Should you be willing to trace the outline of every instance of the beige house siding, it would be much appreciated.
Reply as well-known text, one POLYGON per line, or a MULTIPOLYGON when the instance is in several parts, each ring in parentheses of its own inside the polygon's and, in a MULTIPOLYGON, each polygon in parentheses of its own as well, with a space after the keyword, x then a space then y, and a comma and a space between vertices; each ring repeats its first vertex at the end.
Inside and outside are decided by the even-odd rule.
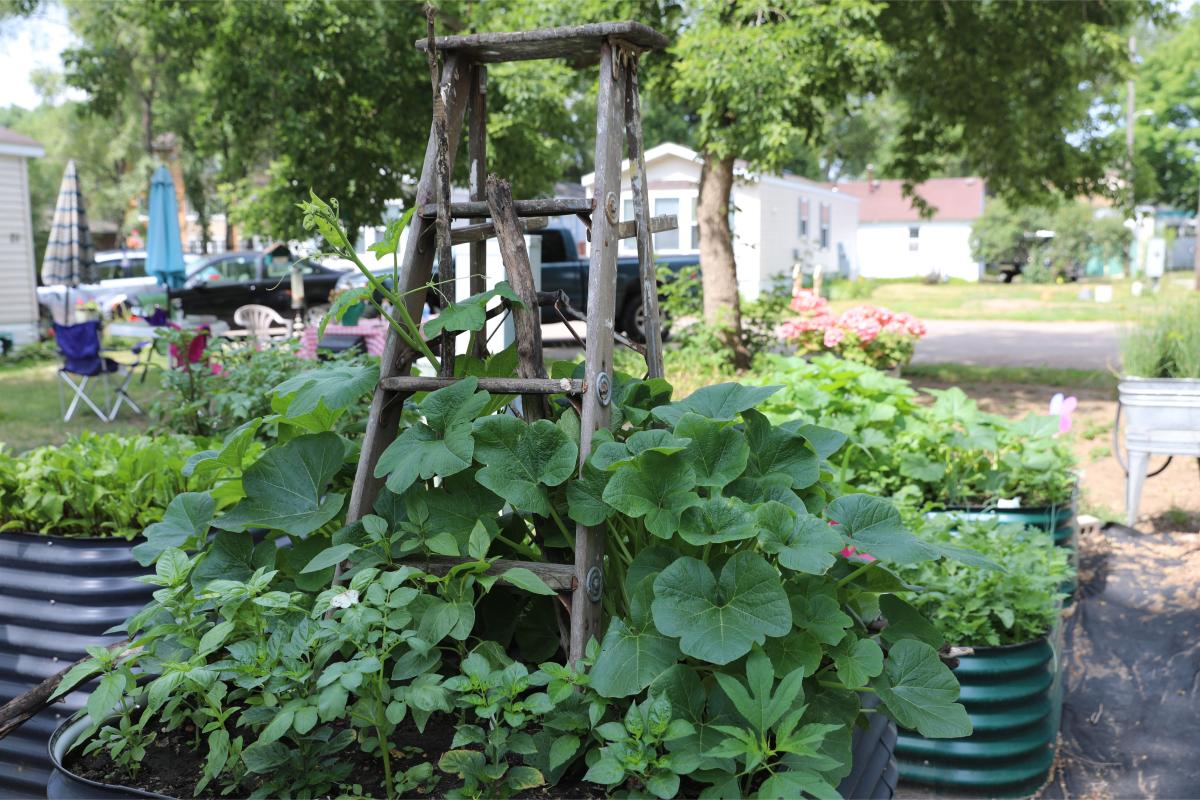
POLYGON ((0 155, 0 331, 12 334, 18 343, 25 343, 36 339, 38 314, 29 193, 27 160, 24 156, 0 155))

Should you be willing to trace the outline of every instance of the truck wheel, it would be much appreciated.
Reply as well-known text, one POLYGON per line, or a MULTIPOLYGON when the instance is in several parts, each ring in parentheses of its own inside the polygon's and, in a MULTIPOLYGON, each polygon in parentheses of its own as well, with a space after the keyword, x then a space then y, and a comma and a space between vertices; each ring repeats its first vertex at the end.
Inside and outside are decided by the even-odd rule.
MULTIPOLYGON (((645 343, 645 322, 644 303, 639 295, 633 295, 626 303, 621 322, 622 329, 634 342, 645 343)), ((670 328, 669 321, 664 317, 660 317, 661 337, 664 342, 669 338, 670 328)))

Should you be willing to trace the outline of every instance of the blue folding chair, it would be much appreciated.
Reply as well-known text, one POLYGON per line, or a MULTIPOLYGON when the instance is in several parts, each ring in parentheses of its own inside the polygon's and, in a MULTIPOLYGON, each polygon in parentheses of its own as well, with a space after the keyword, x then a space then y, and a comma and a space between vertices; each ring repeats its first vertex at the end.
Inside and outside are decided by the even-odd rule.
POLYGON ((63 359, 63 365, 57 372, 63 383, 59 386, 60 410, 66 406, 63 384, 73 389, 73 397, 64 414, 63 421, 69 421, 81 401, 95 412, 102 421, 109 422, 113 420, 122 404, 128 404, 135 413, 142 414, 142 410, 128 394, 127 388, 140 361, 140 352, 144 344, 140 344, 131 351, 139 358, 131 364, 118 362, 101 354, 100 321, 90 321, 71 325, 53 324, 57 346, 63 359), (120 373, 124 378, 115 391, 115 401, 107 414, 87 393, 88 382, 97 376, 103 379, 106 395, 105 406, 113 395, 109 376, 114 373, 120 373))

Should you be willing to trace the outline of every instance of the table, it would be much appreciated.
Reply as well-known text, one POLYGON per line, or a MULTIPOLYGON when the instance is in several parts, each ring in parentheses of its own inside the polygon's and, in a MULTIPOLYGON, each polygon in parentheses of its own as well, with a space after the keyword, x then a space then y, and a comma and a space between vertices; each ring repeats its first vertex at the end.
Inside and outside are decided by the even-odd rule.
MULTIPOLYGON (((355 325, 343 325, 331 323, 326 326, 325 335, 339 335, 363 337, 369 355, 382 355, 386 341, 388 330, 388 323, 381 319, 366 319, 355 325)), ((317 358, 318 340, 318 325, 307 325, 301 335, 299 353, 302 358, 313 359, 317 358)))

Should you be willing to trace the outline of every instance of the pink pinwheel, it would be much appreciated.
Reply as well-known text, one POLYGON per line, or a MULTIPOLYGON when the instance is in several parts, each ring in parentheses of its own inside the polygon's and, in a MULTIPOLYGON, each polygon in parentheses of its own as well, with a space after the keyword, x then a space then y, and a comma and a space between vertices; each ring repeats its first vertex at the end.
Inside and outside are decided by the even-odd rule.
POLYGON ((1071 429, 1072 423, 1072 414, 1077 406, 1077 398, 1074 396, 1064 396, 1061 392, 1055 394, 1052 398, 1049 405, 1049 415, 1059 417, 1059 433, 1065 433, 1071 429))

